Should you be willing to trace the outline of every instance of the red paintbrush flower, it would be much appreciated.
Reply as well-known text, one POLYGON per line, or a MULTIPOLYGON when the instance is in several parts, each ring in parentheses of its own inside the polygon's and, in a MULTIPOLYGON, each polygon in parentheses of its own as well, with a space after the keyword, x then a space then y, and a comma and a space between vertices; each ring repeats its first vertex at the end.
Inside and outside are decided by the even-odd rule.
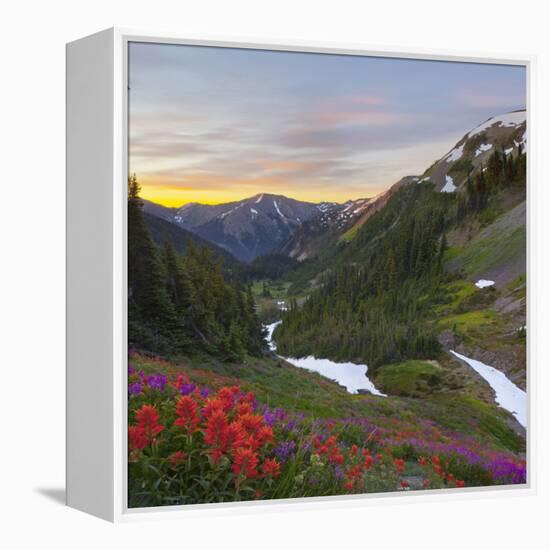
POLYGON ((365 459, 363 463, 363 467, 367 470, 371 468, 373 463, 373 459, 372 456, 369 455, 365 457, 365 459))
POLYGON ((225 402, 226 410, 227 410, 233 407, 236 397, 240 392, 239 386, 235 386, 231 387, 224 387, 219 390, 216 396, 221 400, 225 402))
POLYGON ((228 424, 227 414, 221 410, 214 410, 208 418, 206 429, 204 431, 204 440, 207 445, 216 447, 220 447, 224 442, 224 434, 228 424))
POLYGON ((264 420, 261 415, 245 414, 239 417, 239 421, 242 426, 249 434, 253 434, 257 433, 259 429, 263 426, 264 420))
POLYGON ((228 411, 230 407, 227 401, 222 400, 214 397, 207 400, 201 412, 204 418, 209 419, 215 412, 220 411, 224 413, 228 411))
POLYGON ((221 435, 220 445, 220 449, 224 451, 232 450, 234 451, 238 449, 238 448, 250 446, 250 438, 242 427, 241 423, 238 420, 229 424, 221 435))
POLYGON ((236 408, 237 412, 237 415, 241 416, 245 415, 249 415, 253 413, 253 410, 251 405, 247 402, 241 402, 239 403, 238 403, 236 408))
POLYGON ((205 444, 213 448, 208 452, 216 463, 222 455, 231 451, 235 451, 241 448, 250 446, 250 438, 241 425, 240 421, 236 421, 229 423, 227 416, 223 411, 215 411, 209 419, 206 428, 203 433, 205 444))
POLYGON ((258 456, 250 449, 242 448, 238 448, 234 455, 234 461, 232 467, 232 471, 238 476, 243 476, 246 478, 255 478, 258 474, 256 468, 258 464, 258 456))
POLYGON ((273 442, 274 436, 272 428, 270 426, 264 425, 258 431, 256 435, 256 440, 260 447, 267 443, 273 442))
POLYGON ((251 404, 253 404, 255 401, 256 400, 255 395, 253 392, 249 392, 244 395, 240 397, 239 401, 243 402, 247 402, 251 404))
POLYGON ((147 436, 143 427, 134 425, 130 425, 128 428, 128 441, 130 450, 140 450, 146 447, 151 442, 147 436))
POLYGON ((185 428, 188 434, 191 434, 195 432, 200 421, 197 404, 191 396, 183 396, 177 401, 175 413, 178 417, 173 424, 185 428))
POLYGON ((153 406, 145 403, 135 414, 135 416, 138 426, 144 430, 145 434, 149 440, 153 440, 155 436, 164 430, 164 426, 159 424, 158 425, 159 415, 157 409, 153 406))
POLYGON ((348 470, 347 475, 348 479, 352 481, 357 481, 362 475, 362 470, 360 465, 354 465, 348 470))
POLYGON ((344 461, 344 455, 343 455, 338 447, 335 446, 330 448, 328 455, 329 461, 335 464, 341 465, 344 461))
POLYGON ((279 476, 280 472, 280 466, 278 462, 273 459, 266 459, 261 466, 262 474, 263 477, 270 477, 275 478, 279 476))
POLYGON ((398 472, 401 473, 402 473, 404 469, 405 461, 402 459, 394 459, 394 463, 398 472))

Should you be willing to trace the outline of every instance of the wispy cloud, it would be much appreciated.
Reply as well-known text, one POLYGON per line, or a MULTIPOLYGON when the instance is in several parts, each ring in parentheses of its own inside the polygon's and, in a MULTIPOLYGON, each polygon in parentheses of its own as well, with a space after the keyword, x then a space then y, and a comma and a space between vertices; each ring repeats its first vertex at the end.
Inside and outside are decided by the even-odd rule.
POLYGON ((264 191, 317 200, 340 200, 360 196, 372 196, 404 175, 420 172, 446 151, 466 132, 483 120, 525 99, 525 71, 520 67, 296 53, 149 44, 130 45, 130 79, 129 154, 130 170, 138 174, 145 194, 167 204, 181 204, 191 200, 221 202, 264 191))

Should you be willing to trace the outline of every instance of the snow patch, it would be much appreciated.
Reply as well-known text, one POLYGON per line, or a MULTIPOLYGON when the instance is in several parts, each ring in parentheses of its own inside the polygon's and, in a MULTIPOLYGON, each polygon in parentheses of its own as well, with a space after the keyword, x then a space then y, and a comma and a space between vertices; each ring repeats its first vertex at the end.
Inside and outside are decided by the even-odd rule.
POLYGON ((257 204, 262 201, 262 200, 264 196, 262 193, 255 202, 257 204))
POLYGON ((495 393, 495 400, 498 405, 513 414, 513 415, 523 427, 527 428, 527 394, 506 377, 504 373, 492 367, 474 359, 469 358, 451 350, 450 351, 453 355, 465 362, 471 367, 488 383, 495 393))
POLYGON ((253 208, 250 208, 250 212, 255 215, 259 214, 258 213, 258 211, 253 208))
POLYGON ((451 176, 447 175, 446 176, 446 181, 445 185, 441 190, 441 192, 450 193, 454 192, 456 189, 456 187, 453 180, 451 176))
POLYGON ((335 207, 337 203, 331 202, 323 202, 317 205, 317 209, 324 213, 330 210, 334 207, 335 207))
POLYGON ((430 176, 427 176, 421 179, 419 179, 417 183, 419 184, 420 183, 424 183, 422 182, 428 181, 430 180, 430 176))
POLYGON ((490 150, 493 146, 492 144, 481 144, 475 153, 475 157, 477 157, 485 152, 490 150))
POLYGON ((514 147, 511 147, 507 149, 503 152, 507 155, 509 155, 511 152, 512 154, 513 148, 514 147))
POLYGON ((494 281, 481 279, 475 283, 475 286, 481 289, 492 286, 496 283, 494 281))
POLYGON ((454 149, 445 157, 446 162, 449 163, 453 162, 460 159, 461 158, 463 154, 464 144, 461 145, 461 146, 454 149))
POLYGON ((319 359, 313 356, 308 356, 301 358, 283 358, 288 362, 297 367, 316 372, 327 378, 335 381, 346 388, 348 392, 353 394, 358 393, 358 390, 365 390, 374 395, 386 397, 386 395, 379 391, 367 376, 368 366, 356 364, 349 362, 337 363, 327 359, 319 359))
POLYGON ((467 137, 471 137, 480 133, 494 125, 505 127, 512 127, 517 126, 526 121, 526 112, 523 111, 508 113, 490 118, 486 121, 472 130, 467 137))
POLYGON ((230 210, 219 215, 220 220, 221 219, 223 219, 227 216, 233 212, 242 205, 238 205, 240 206, 235 207, 230 210))
POLYGON ((515 145, 519 148, 520 145, 524 147, 525 147, 527 142, 526 134, 525 132, 519 141, 514 141, 515 145))
POLYGON ((276 210, 279 215, 280 216, 284 218, 285 217, 279 208, 279 207, 276 201, 274 199, 273 203, 276 210))
MULTIPOLYGON (((350 394, 358 393, 358 390, 364 390, 374 395, 385 397, 387 396, 379 391, 370 380, 367 376, 368 366, 351 363, 337 363, 327 359, 318 359, 313 356, 303 357, 304 358, 280 357, 289 363, 297 367, 316 372, 327 378, 335 381, 345 387, 350 394)), ((283 322, 278 320, 277 322, 264 326, 267 332, 266 341, 270 350, 276 351, 277 347, 272 338, 274 330, 283 322)))

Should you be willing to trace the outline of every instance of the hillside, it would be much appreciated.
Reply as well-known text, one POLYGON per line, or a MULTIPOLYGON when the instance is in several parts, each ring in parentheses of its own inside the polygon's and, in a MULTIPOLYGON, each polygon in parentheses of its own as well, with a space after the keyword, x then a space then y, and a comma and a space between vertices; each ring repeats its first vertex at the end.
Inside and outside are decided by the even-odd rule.
POLYGON ((196 246, 205 247, 212 251, 213 258, 221 261, 224 269, 229 270, 235 273, 240 273, 244 266, 227 251, 205 240, 189 231, 181 228, 163 218, 158 217, 147 212, 152 210, 144 208, 143 218, 148 229, 150 236, 157 246, 161 247, 168 239, 172 243, 177 253, 184 255, 188 252, 190 244, 196 246))
MULTIPOLYGON (((451 348, 498 366, 521 386, 525 388, 525 356, 524 349, 526 252, 525 185, 525 111, 520 111, 491 118, 468 133, 445 155, 418 177, 404 178, 381 196, 372 200, 362 216, 341 236, 327 240, 312 261, 288 275, 290 307, 275 335, 283 355, 298 357, 311 354, 336 360, 366 363, 372 371, 413 359, 437 359, 461 372, 459 385, 467 384, 464 371, 455 358, 445 354, 451 348)), ((447 375, 457 378, 444 368, 434 390, 448 386, 447 375)))
POLYGON ((436 190, 444 192, 453 192, 463 186, 469 173, 480 170, 494 151, 500 150, 506 155, 517 155, 519 150, 524 150, 526 141, 526 111, 522 110, 493 117, 482 123, 463 136, 447 154, 437 161, 421 175, 420 180, 431 181, 435 186, 436 190))

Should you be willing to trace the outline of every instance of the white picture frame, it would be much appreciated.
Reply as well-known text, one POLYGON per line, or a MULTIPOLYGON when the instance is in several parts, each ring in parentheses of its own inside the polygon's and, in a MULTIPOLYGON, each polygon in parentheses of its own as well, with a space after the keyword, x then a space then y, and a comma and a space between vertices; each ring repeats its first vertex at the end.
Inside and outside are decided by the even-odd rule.
MULTIPOLYGON (((492 497, 499 494, 528 495, 536 491, 536 464, 533 458, 536 419, 533 415, 536 389, 532 337, 527 337, 528 357, 527 380, 529 404, 527 445, 528 477, 526 485, 466 489, 458 494, 449 490, 312 498, 292 500, 193 505, 129 510, 126 503, 127 446, 127 387, 126 268, 127 118, 127 44, 132 41, 243 48, 450 61, 523 65, 527 70, 528 156, 532 158, 536 129, 533 99, 533 74, 536 59, 529 57, 475 55, 438 51, 421 51, 402 48, 394 51, 354 44, 335 44, 304 42, 284 43, 265 40, 239 41, 200 37, 178 37, 112 28, 67 44, 66 176, 67 194, 67 432, 67 505, 112 522, 126 521, 154 517, 184 517, 191 513, 248 513, 290 507, 349 506, 380 504, 403 498, 414 498, 420 501, 492 497)), ((533 162, 528 163, 528 206, 533 200, 533 162)), ((528 272, 531 265, 531 211, 528 207, 528 272)), ((530 327, 533 302, 531 290, 528 294, 528 323, 530 327)))

